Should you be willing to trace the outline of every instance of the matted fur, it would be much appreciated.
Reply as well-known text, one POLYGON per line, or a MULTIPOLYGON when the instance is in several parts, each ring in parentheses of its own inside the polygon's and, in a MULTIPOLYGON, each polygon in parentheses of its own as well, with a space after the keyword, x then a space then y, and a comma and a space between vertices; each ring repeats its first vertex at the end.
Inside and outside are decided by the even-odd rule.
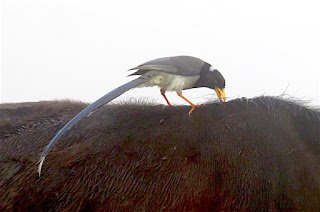
POLYGON ((37 162, 44 147, 63 125, 87 105, 83 103, 67 101, 9 104, 0 104, 0 211, 177 211, 284 210, 320 211, 320 112, 280 98, 262 96, 252 99, 237 99, 224 103, 209 103, 197 108, 190 118, 188 114, 189 106, 164 107, 160 105, 148 105, 141 103, 133 103, 104 106, 89 117, 82 120, 62 137, 47 157, 40 179, 37 172, 37 162))

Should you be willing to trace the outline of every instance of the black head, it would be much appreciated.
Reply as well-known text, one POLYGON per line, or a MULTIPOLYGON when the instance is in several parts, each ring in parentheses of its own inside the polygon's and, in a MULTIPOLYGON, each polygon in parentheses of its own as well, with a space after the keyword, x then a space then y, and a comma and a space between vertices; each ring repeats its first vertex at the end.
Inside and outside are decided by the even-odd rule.
POLYGON ((225 80, 221 73, 216 69, 215 69, 212 71, 208 72, 207 77, 207 79, 210 84, 208 87, 213 89, 217 88, 224 89, 225 87, 225 80))
POLYGON ((200 77, 198 81, 195 83, 194 87, 207 87, 215 90, 220 100, 221 102, 223 98, 224 102, 226 100, 224 88, 225 88, 225 80, 221 73, 216 69, 212 68, 214 67, 207 63, 205 63, 202 68, 200 73, 200 77))

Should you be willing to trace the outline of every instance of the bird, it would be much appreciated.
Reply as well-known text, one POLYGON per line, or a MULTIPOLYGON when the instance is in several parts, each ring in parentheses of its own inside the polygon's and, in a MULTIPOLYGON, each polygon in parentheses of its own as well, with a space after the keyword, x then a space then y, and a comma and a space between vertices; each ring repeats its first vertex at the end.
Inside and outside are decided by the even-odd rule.
POLYGON ((179 97, 183 99, 191 105, 189 115, 191 115, 195 109, 201 105, 193 103, 182 95, 182 90, 203 87, 214 89, 220 101, 225 102, 226 101, 225 88, 225 80, 222 74, 210 64, 198 58, 190 56, 173 56, 171 57, 165 57, 156 59, 149 61, 130 69, 130 71, 135 70, 135 72, 129 75, 130 76, 138 75, 139 77, 130 81, 111 91, 85 108, 60 129, 45 148, 41 154, 39 162, 38 171, 40 178, 43 163, 46 157, 59 138, 82 118, 86 116, 90 116, 96 110, 119 96, 129 90, 138 87, 144 87, 159 86, 161 94, 164 98, 169 106, 172 106, 165 94, 166 91, 175 91, 179 97))

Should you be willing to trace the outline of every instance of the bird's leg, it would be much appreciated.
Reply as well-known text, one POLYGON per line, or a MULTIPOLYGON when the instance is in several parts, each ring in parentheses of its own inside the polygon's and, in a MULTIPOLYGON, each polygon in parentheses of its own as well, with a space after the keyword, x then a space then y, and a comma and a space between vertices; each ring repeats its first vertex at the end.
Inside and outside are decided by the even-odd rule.
POLYGON ((162 89, 160 89, 160 91, 162 95, 165 99, 168 105, 171 106, 171 105, 167 98, 165 94, 165 91, 162 89))
POLYGON ((195 108, 200 106, 202 105, 196 105, 194 104, 183 96, 183 95, 177 92, 176 91, 177 95, 178 95, 186 101, 192 106, 191 110, 189 111, 189 115, 191 115, 191 114, 194 110, 195 108))

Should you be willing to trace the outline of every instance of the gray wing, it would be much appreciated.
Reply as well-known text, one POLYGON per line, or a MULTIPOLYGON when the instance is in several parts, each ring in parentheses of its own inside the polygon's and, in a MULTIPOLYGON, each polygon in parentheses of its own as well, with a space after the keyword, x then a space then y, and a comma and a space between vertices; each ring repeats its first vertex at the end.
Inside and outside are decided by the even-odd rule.
POLYGON ((113 90, 102 97, 87 107, 79 113, 72 119, 61 129, 58 132, 50 142, 45 148, 41 155, 39 163, 38 171, 40 177, 42 165, 45 159, 49 152, 61 136, 79 121, 79 120, 88 115, 102 106, 119 96, 125 92, 145 82, 147 80, 144 78, 140 77, 138 78, 133 80, 113 90))
POLYGON ((147 72, 151 70, 153 70, 165 72, 179 75, 188 76, 196 76, 200 74, 201 69, 203 66, 205 62, 200 59, 194 57, 188 56, 177 56, 173 57, 166 57, 153 60, 149 61, 129 70, 133 70, 137 69, 139 70, 134 73, 130 75, 142 75, 147 72))

